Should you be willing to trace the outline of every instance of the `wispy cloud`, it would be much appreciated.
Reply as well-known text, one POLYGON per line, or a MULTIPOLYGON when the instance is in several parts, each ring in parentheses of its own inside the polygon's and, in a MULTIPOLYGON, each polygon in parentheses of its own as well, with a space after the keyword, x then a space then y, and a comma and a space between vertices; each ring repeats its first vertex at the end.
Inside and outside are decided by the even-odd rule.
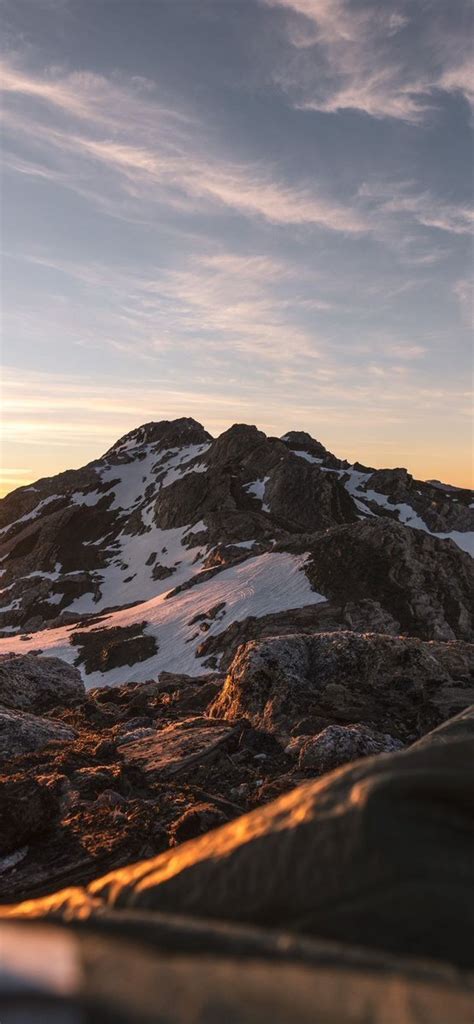
MULTIPOLYGON (((232 214, 254 222, 284 227, 321 229, 351 238, 372 237, 399 247, 401 238, 393 226, 397 218, 410 218, 415 224, 456 234, 469 233, 473 214, 466 206, 440 201, 429 193, 419 194, 402 183, 356 186, 349 202, 328 196, 327 189, 305 180, 286 182, 277 168, 264 161, 237 162, 229 158, 207 125, 184 112, 159 103, 154 85, 143 79, 120 80, 92 74, 51 71, 40 79, 3 61, 3 95, 14 99, 4 109, 5 139, 2 163, 16 172, 71 189, 109 214, 142 224, 161 215, 160 211, 199 215, 232 214)), ((296 0, 299 10, 311 11, 321 25, 317 32, 328 45, 351 45, 371 22, 366 12, 350 13, 344 0, 325 5, 319 0, 296 0), (335 16, 336 8, 342 13, 340 21, 335 16)), ((433 260, 432 251, 416 252, 417 246, 406 258, 433 260)), ((371 47, 363 46, 364 60, 371 47)), ((390 70, 380 71, 381 81, 390 70)))
MULTIPOLYGON (((360 234, 370 230, 361 213, 322 194, 313 186, 303 182, 299 185, 285 183, 274 168, 257 163, 237 163, 222 154, 203 126, 179 111, 171 111, 160 106, 151 87, 146 82, 133 80, 126 87, 96 75, 52 73, 41 79, 3 64, 3 92, 27 100, 39 100, 47 107, 46 116, 15 104, 5 111, 5 124, 12 133, 23 135, 40 147, 44 165, 37 159, 32 162, 31 173, 36 176, 53 176, 57 183, 64 183, 79 190, 90 189, 90 174, 78 162, 78 158, 90 167, 101 166, 113 175, 129 200, 137 199, 176 205, 186 201, 189 209, 205 210, 212 206, 253 218, 284 225, 309 225, 345 234, 360 234), (52 109, 68 115, 67 128, 47 116, 52 109), (51 154, 57 152, 60 164, 51 166, 51 154)), ((27 174, 29 161, 23 156, 17 168, 27 174)))
POLYGON ((454 93, 459 92, 466 98, 472 107, 474 107, 474 65, 471 52, 464 63, 457 64, 444 70, 439 79, 438 83, 438 87, 443 90, 454 93))
MULTIPOLYGON (((414 220, 424 227, 433 228, 456 235, 471 235, 474 222, 474 210, 466 204, 456 204, 441 200, 427 191, 420 193, 415 182, 406 182, 374 182, 366 183, 359 188, 359 196, 368 209, 372 209, 379 216, 390 217, 394 215, 403 215, 414 220)), ((426 262, 433 262, 433 253, 429 253, 420 258, 426 262)))
POLYGON ((468 25, 467 36, 455 28, 454 18, 437 26, 436 14, 443 13, 440 3, 433 5, 432 18, 428 14, 418 26, 416 9, 400 0, 398 4, 381 4, 373 0, 357 3, 347 0, 260 0, 264 5, 286 11, 288 40, 294 51, 283 70, 275 71, 275 78, 292 95, 295 106, 332 113, 344 110, 352 110, 377 118, 391 118, 418 124, 436 103, 435 90, 460 93, 471 103, 474 95, 468 25), (417 41, 416 46, 401 47, 400 36, 409 30, 417 41))
POLYGON ((83 263, 39 253, 12 258, 55 274, 57 299, 48 294, 46 307, 16 313, 16 323, 6 314, 5 323, 33 340, 38 332, 61 337, 70 344, 93 348, 98 345, 149 363, 166 353, 176 358, 184 354, 196 372, 198 365, 204 373, 208 367, 225 374, 242 372, 239 360, 251 361, 255 374, 285 373, 290 367, 308 367, 308 363, 318 359, 327 345, 321 326, 316 326, 334 309, 321 287, 318 292, 314 277, 290 263, 264 255, 244 255, 201 241, 201 251, 182 260, 179 267, 148 267, 144 270, 128 264, 110 266, 91 261, 83 263), (61 280, 71 278, 80 289, 74 301, 61 299, 61 280))

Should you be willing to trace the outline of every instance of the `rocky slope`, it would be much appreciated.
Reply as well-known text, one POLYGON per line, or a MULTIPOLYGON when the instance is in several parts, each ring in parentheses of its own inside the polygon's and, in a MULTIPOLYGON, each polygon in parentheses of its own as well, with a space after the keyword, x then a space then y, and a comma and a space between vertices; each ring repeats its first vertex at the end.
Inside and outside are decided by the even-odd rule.
POLYGON ((88 686, 148 680, 164 670, 198 676, 228 667, 239 643, 281 633, 330 631, 342 628, 447 641, 472 639, 471 595, 474 512, 471 493, 446 485, 416 481, 404 470, 374 470, 338 459, 307 434, 293 431, 280 439, 266 436, 254 426, 235 425, 215 440, 192 418, 144 425, 118 441, 99 461, 14 491, 0 502, 0 554, 2 573, 0 600, 0 653, 41 651, 78 666, 88 686))

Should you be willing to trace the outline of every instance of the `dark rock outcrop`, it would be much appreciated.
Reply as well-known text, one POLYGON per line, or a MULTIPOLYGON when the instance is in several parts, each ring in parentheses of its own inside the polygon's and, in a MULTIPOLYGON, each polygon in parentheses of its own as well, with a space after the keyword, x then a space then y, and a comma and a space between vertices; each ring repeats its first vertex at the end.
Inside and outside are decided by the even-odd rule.
POLYGON ((449 541, 443 541, 417 530, 412 530, 386 519, 369 519, 350 526, 334 527, 308 544, 309 538, 304 539, 313 556, 307 574, 314 588, 342 606, 368 598, 376 601, 399 622, 401 631, 427 639, 447 640, 457 638, 470 640, 473 635, 472 595, 474 583, 474 564, 471 558, 449 541))
POLYGON ((61 723, 24 712, 0 706, 0 761, 23 754, 39 750, 52 741, 65 741, 72 740, 75 735, 74 730, 61 723))
POLYGON ((57 705, 70 706, 83 699, 85 694, 85 688, 79 671, 58 658, 50 657, 37 657, 33 655, 25 655, 4 658, 0 660, 0 704, 10 708, 38 713, 44 712, 57 705))
POLYGON ((203 444, 212 441, 212 437, 199 422, 189 416, 170 421, 152 421, 132 430, 116 441, 106 453, 105 457, 121 453, 123 449, 128 450, 129 447, 139 447, 146 444, 152 444, 163 450, 182 447, 186 445, 203 444))
POLYGON ((22 848, 26 843, 30 843, 50 829, 59 810, 58 794, 53 789, 21 772, 3 781, 0 790, 0 855, 5 855, 22 848))
POLYGON ((146 622, 139 622, 127 627, 97 628, 89 632, 76 632, 71 635, 71 641, 79 650, 76 660, 77 665, 83 664, 87 674, 97 671, 106 672, 113 668, 123 666, 130 666, 149 659, 157 652, 158 648, 155 638, 144 633, 146 622))

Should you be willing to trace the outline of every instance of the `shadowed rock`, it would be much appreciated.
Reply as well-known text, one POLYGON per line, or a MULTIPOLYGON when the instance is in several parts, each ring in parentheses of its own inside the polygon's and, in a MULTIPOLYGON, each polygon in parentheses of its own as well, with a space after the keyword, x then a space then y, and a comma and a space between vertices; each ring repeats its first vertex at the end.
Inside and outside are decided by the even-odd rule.
POLYGON ((51 742, 60 740, 65 741, 72 740, 75 736, 74 730, 60 723, 24 712, 18 711, 0 706, 0 760, 38 750, 51 742))
POLYGON ((0 659, 0 703, 8 707, 33 712, 43 712, 55 706, 65 707, 83 699, 85 692, 85 687, 78 669, 55 657, 38 657, 31 654, 0 659))

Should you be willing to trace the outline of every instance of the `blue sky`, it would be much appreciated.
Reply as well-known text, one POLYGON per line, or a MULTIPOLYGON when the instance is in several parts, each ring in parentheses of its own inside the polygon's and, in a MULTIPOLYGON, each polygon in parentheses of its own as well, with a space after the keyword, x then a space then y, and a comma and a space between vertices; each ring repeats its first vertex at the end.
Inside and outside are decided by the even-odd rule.
POLYGON ((4 490, 98 456, 116 437, 145 420, 192 414, 214 433, 237 421, 255 422, 270 434, 305 428, 338 454, 374 465, 406 465, 415 475, 468 484, 470 465, 472 148, 471 137, 473 92, 471 7, 465 0, 413 0, 389 3, 328 0, 6 0, 0 6, 3 30, 2 261, 2 344, 4 365, 4 490))

